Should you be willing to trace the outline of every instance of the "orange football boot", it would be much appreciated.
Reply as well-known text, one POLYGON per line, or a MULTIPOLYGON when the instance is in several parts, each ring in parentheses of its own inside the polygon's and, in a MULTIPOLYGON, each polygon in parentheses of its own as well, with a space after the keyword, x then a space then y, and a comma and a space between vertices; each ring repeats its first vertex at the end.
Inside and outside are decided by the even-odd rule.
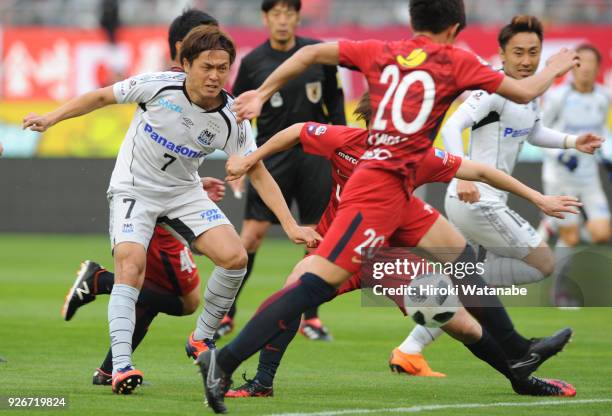
POLYGON ((399 374, 403 373, 415 376, 430 377, 446 377, 446 374, 433 371, 429 366, 422 354, 408 354, 404 353, 397 348, 392 351, 389 361, 389 366, 392 372, 395 372, 399 374))

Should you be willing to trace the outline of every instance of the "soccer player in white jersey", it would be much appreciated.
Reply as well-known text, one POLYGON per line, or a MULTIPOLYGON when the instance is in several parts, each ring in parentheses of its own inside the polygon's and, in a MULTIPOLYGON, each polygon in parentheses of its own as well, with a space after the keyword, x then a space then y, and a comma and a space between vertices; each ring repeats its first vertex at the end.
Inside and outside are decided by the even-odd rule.
MULTIPOLYGON (((190 246, 194 252, 208 256, 216 266, 210 279, 218 290, 216 302, 209 302, 202 314, 211 319, 198 319, 198 329, 214 331, 231 305, 245 272, 246 253, 235 230, 224 214, 208 197, 200 183, 198 168, 207 155, 219 148, 229 155, 247 155, 256 148, 248 121, 238 123, 231 109, 233 98, 222 89, 236 54, 232 39, 214 26, 202 26, 192 30, 183 41, 180 56, 185 73, 163 72, 140 75, 73 99, 52 112, 42 116, 31 114, 24 118, 23 127, 41 132, 63 120, 85 114, 107 105, 118 103, 137 103, 138 107, 119 153, 108 191, 110 210, 110 234, 114 257, 116 277, 109 301, 108 314, 113 359, 112 390, 116 393, 128 394, 142 382, 143 374, 132 366, 131 347, 135 316, 135 305, 144 277, 147 248, 156 223, 160 222, 190 246), (205 322, 214 327, 200 328, 205 322)), ((251 181, 263 199, 277 216, 286 232, 294 242, 315 245, 319 237, 312 229, 297 226, 278 187, 264 166, 260 165, 250 171, 251 181)))
MULTIPOLYGON (((603 87, 596 82, 600 67, 601 53, 594 47, 586 43, 575 48, 580 57, 581 66, 573 70, 573 82, 553 89, 545 96, 543 110, 543 121, 545 125, 574 134, 581 134, 589 130, 605 137, 610 103, 610 97, 603 87)), ((567 150, 547 150, 543 166, 543 183, 545 192, 551 194, 562 193, 578 197, 583 204, 583 212, 586 218, 584 225, 592 243, 605 245, 610 239, 610 214, 608 202, 601 183, 597 158, 593 155, 582 154, 572 149, 567 150)), ((553 229, 557 229, 558 237, 555 249, 558 265, 555 275, 555 303, 560 306, 577 306, 580 300, 574 298, 567 286, 566 259, 570 258, 569 251, 580 242, 581 216, 569 216, 562 220, 551 220, 553 229)))
MULTIPOLYGON (((505 286, 524 284, 538 281, 552 273, 554 262, 552 251, 528 222, 507 206, 507 193, 482 183, 453 179, 448 188, 445 200, 445 208, 448 218, 472 244, 484 247, 487 251, 485 266, 488 285, 505 286)), ((532 145, 551 148, 574 148, 585 153, 592 153, 601 146, 602 138, 591 134, 584 134, 578 137, 543 127, 536 101, 526 104, 517 104, 497 94, 489 94, 483 91, 474 91, 449 119, 441 130, 447 152, 464 156, 461 135, 465 128, 471 127, 469 150, 467 158, 488 164, 511 175, 524 141, 529 141, 532 145)), ((504 74, 519 79, 529 77, 535 73, 539 65, 543 36, 542 24, 535 16, 516 16, 499 33, 498 39, 504 74)), ((411 368, 422 362, 422 349, 442 334, 441 330, 417 326, 400 346, 393 351, 390 361, 392 367, 402 366, 406 372, 418 375, 441 376, 437 373, 411 368)))

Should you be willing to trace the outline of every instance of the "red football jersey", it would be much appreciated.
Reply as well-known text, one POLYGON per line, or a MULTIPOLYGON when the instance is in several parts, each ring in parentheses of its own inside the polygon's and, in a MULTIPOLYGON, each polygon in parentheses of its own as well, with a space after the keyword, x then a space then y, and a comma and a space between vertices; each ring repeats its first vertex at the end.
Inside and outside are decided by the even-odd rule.
POLYGON ((385 42, 377 40, 339 42, 339 61, 342 66, 358 70, 364 74, 368 82, 373 115, 370 134, 367 140, 368 148, 359 162, 360 167, 371 167, 393 171, 406 177, 410 188, 413 183, 416 164, 431 146, 446 112, 453 101, 465 90, 482 89, 492 93, 496 91, 504 78, 503 74, 496 71, 474 54, 458 47, 436 43, 425 36, 418 36, 408 40, 385 42))
MULTIPOLYGON (((300 134, 300 138, 304 151, 308 153, 323 156, 331 161, 333 185, 329 203, 320 221, 318 229, 326 230, 334 217, 340 200, 341 191, 357 165, 360 158, 367 149, 367 141, 369 134, 367 130, 336 125, 329 125, 309 122, 304 124, 300 134)), ((437 148, 431 148, 419 164, 415 174, 414 186, 418 187, 426 183, 437 182, 450 182, 461 165, 461 158, 437 148)))

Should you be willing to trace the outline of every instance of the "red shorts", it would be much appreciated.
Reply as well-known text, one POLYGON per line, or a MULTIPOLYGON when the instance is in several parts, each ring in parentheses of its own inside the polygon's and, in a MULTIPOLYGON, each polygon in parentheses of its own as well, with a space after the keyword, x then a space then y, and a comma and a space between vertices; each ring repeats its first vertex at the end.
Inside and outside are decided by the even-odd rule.
POLYGON ((145 278, 148 281, 179 296, 186 295, 196 288, 200 282, 198 272, 191 251, 171 234, 160 226, 156 226, 147 253, 147 260, 145 278))
POLYGON ((387 171, 362 168, 355 171, 349 180, 342 194, 339 208, 333 221, 322 242, 314 253, 325 258, 353 274, 357 274, 361 266, 362 250, 371 248, 387 246, 402 247, 415 247, 437 219, 440 213, 417 198, 406 193, 403 178, 387 171))

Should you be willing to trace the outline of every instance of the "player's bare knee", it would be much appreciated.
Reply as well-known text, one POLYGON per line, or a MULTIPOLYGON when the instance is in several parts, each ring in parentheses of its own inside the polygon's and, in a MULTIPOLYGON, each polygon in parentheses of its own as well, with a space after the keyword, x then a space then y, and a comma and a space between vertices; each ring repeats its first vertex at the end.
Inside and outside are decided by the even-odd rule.
POLYGON ((246 234, 241 235, 242 244, 245 248, 247 252, 252 253, 256 252, 260 246, 264 239, 265 233, 255 232, 249 232, 246 234))
POLYGON ((223 267, 224 269, 231 270, 237 270, 246 268, 248 260, 247 252, 244 248, 240 247, 235 249, 228 253, 223 258, 218 260, 217 266, 223 267))
POLYGON ((116 283, 131 283, 139 281, 144 274, 144 264, 140 264, 129 259, 124 259, 116 263, 116 283))
POLYGON ((573 227, 568 229, 559 229, 559 237, 563 242, 565 244, 570 247, 574 247, 574 246, 578 245, 580 236, 579 237, 579 232, 577 228, 575 230, 573 227))
POLYGON ((242 230, 240 236, 243 245, 248 253, 253 253, 257 251, 264 239, 270 224, 267 222, 252 220, 245 220, 243 224, 242 230))
POLYGON ((592 241, 595 244, 605 244, 609 242, 610 238, 610 232, 604 232, 606 231, 599 233, 594 233, 591 235, 592 241))
POLYGON ((198 291, 194 290, 193 292, 187 295, 182 297, 181 299, 183 303, 183 315, 190 315, 196 312, 199 308, 201 301, 201 295, 198 291))
POLYGON ((591 227, 589 230, 592 242, 595 244, 605 244, 609 241, 611 236, 610 233, 610 225, 608 224, 603 225, 596 227, 591 227))

